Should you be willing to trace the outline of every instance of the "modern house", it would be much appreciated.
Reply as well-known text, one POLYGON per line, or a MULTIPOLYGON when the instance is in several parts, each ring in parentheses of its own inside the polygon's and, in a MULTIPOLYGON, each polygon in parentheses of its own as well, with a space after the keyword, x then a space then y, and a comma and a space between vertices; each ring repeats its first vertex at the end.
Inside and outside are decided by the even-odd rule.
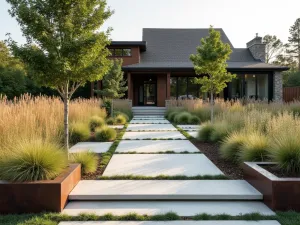
MULTIPOLYGON (((142 41, 113 41, 109 47, 112 53, 111 58, 122 58, 124 74, 128 82, 128 92, 126 97, 132 100, 133 106, 153 106, 164 107, 166 100, 173 99, 191 99, 203 97, 199 85, 193 83, 193 78, 201 75, 196 75, 192 63, 189 59, 190 55, 196 53, 196 48, 200 43, 201 38, 208 36, 210 30, 206 29, 152 29, 144 28, 142 41)), ((289 68, 265 63, 265 44, 262 43, 262 38, 257 36, 246 44, 246 48, 234 48, 230 41, 222 29, 217 29, 221 34, 222 42, 230 44, 233 51, 227 63, 228 65, 227 70, 233 73, 237 74, 237 78, 227 85, 220 97, 227 99, 247 98, 256 99, 282 101, 282 77, 281 72, 289 68)), ((98 82, 96 87, 101 89, 101 82, 98 82)), ((92 90, 96 89, 95 84, 92 84, 92 90)))

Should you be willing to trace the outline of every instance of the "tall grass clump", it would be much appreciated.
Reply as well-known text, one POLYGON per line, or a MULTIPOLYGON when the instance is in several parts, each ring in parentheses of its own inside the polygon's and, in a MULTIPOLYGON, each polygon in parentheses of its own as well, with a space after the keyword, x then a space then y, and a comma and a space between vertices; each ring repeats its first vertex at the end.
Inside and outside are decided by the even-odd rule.
POLYGON ((113 117, 109 117, 106 121, 106 124, 109 125, 114 125, 115 123, 115 119, 113 117))
POLYGON ((212 142, 219 142, 225 139, 231 131, 232 130, 232 126, 226 122, 224 121, 220 122, 217 123, 217 122, 213 124, 213 129, 210 134, 208 140, 212 142))
POLYGON ((199 117, 195 115, 191 115, 191 117, 189 119, 188 123, 191 124, 197 125, 201 123, 199 122, 201 122, 199 117))
POLYGON ((220 154, 223 159, 234 162, 234 163, 238 163, 242 160, 240 160, 240 155, 242 148, 243 145, 246 139, 246 135, 242 132, 238 131, 240 132, 234 132, 232 133, 228 136, 225 139, 222 143, 220 147, 220 154))
POLYGON ((73 144, 77 144, 75 143, 87 141, 90 137, 90 130, 87 124, 82 122, 75 122, 70 124, 70 134, 69 132, 70 138, 70 142, 73 144))
POLYGON ((98 116, 92 116, 89 121, 89 124, 90 130, 94 132, 96 128, 99 128, 103 126, 104 124, 105 126, 105 122, 103 118, 98 116))
POLYGON ((200 130, 199 129, 197 138, 199 141, 203 141, 206 142, 210 141, 211 133, 213 132, 214 128, 213 124, 211 122, 207 122, 202 124, 200 130))
POLYGON ((117 133, 116 133, 115 129, 107 127, 108 126, 105 126, 101 128, 96 130, 95 135, 95 140, 100 142, 111 141, 115 140, 116 138, 117 133))
POLYGON ((3 149, 10 153, 4 157, 0 157, 0 179, 8 181, 19 182, 32 181, 45 180, 49 180, 54 178, 60 174, 67 166, 67 155, 65 151, 56 144, 45 142, 40 139, 31 140, 30 141, 24 140, 17 141, 14 146, 3 149))
POLYGON ((262 161, 266 161, 269 159, 268 155, 268 151, 270 142, 268 137, 262 133, 257 131, 254 131, 250 133, 246 135, 245 134, 245 139, 240 152, 240 159, 242 162, 249 161, 259 162, 262 161))
POLYGON ((80 163, 81 165, 81 173, 84 174, 88 173, 92 173, 96 171, 98 166, 98 162, 99 158, 98 158, 97 154, 89 151, 86 151, 82 152, 74 153, 70 154, 70 162, 75 163, 80 163))
POLYGON ((120 114, 116 116, 115 119, 115 123, 118 124, 124 125, 129 119, 125 114, 120 114))

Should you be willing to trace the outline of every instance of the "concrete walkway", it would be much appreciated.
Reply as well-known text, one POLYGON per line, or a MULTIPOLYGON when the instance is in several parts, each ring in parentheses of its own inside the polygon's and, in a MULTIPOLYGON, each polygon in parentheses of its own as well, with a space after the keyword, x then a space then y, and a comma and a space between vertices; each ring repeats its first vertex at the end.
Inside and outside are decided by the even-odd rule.
MULTIPOLYGON (((78 215, 82 213, 94 213, 99 216, 110 212, 116 215, 124 215, 130 213, 146 214, 151 215, 166 213, 171 211, 181 216, 193 216, 197 214, 205 213, 213 215, 224 214, 235 216, 247 213, 259 213, 263 215, 274 215, 274 212, 261 202, 263 195, 244 180, 155 180, 99 180, 81 181, 74 189, 69 196, 70 202, 62 212, 71 215, 78 215)), ((183 135, 171 124, 162 117, 156 116, 136 116, 129 125, 119 145, 104 172, 103 176, 157 176, 161 175, 170 176, 184 175, 188 176, 223 175, 222 171, 217 167, 188 140, 164 140, 167 139, 186 139, 183 135), (154 138, 163 140, 142 140, 154 138), (169 150, 178 154, 168 154, 169 150), (164 124, 159 124, 161 120, 164 124)), ((171 225, 246 225, 279 225, 278 221, 199 221, 141 222, 120 222, 82 222, 76 224, 95 225, 162 225, 166 224, 171 225)), ((180 127, 196 135, 199 126, 183 125, 180 127)), ((60 225, 75 225, 76 222, 65 222, 60 225)))

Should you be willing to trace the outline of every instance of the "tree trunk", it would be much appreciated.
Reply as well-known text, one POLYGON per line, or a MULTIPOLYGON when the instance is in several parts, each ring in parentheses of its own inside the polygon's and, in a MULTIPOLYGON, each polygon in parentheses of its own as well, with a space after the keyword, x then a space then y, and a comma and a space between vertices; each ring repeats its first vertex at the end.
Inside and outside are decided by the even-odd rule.
POLYGON ((69 101, 68 90, 67 88, 65 95, 63 99, 64 103, 64 145, 66 150, 68 151, 69 149, 69 101))
POLYGON ((214 100, 213 91, 211 91, 210 94, 210 98, 211 112, 211 123, 215 122, 214 121, 214 100))

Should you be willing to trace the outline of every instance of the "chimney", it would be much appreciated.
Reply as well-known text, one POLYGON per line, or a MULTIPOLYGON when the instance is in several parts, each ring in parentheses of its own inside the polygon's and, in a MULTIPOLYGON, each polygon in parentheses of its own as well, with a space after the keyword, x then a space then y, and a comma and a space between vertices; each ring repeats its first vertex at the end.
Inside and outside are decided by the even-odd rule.
POLYGON ((255 59, 260 61, 265 62, 266 52, 266 48, 265 44, 262 43, 262 37, 260 37, 259 38, 258 33, 256 33, 256 37, 252 40, 247 43, 247 47, 250 51, 255 59))

